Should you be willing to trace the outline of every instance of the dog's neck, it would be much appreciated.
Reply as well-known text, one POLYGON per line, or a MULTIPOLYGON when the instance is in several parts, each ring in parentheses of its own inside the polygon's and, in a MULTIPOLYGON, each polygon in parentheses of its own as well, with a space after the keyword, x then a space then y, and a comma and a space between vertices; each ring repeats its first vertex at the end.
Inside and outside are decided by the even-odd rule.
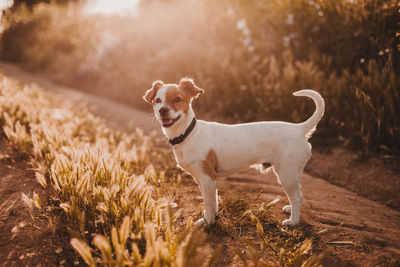
POLYGON ((194 117, 194 113, 191 106, 189 109, 186 116, 185 117, 181 117, 173 126, 168 128, 162 127, 162 130, 165 135, 168 139, 172 139, 181 135, 182 135, 189 126, 192 121, 194 117))

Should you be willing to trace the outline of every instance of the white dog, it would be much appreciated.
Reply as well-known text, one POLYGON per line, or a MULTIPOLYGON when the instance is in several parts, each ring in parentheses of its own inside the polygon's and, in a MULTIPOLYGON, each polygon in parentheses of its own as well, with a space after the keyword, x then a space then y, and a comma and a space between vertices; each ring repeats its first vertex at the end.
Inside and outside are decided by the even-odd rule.
POLYGON ((162 130, 168 139, 174 153, 177 164, 191 175, 199 185, 205 208, 202 219, 198 220, 195 224, 213 223, 218 209, 218 201, 216 183, 217 177, 224 177, 244 169, 253 164, 261 164, 265 168, 271 165, 291 204, 284 207, 283 211, 291 214, 289 219, 283 221, 283 225, 293 226, 299 223, 302 200, 301 177, 304 168, 311 156, 311 146, 308 139, 315 130, 317 124, 324 114, 324 101, 320 94, 312 90, 302 90, 294 93, 295 96, 306 96, 312 98, 316 105, 316 111, 307 121, 300 123, 290 123, 277 121, 267 122, 258 122, 230 125, 204 121, 196 119, 191 105, 192 99, 205 91, 196 86, 192 79, 182 78, 179 84, 165 84, 161 81, 155 81, 151 89, 146 92, 143 98, 153 105, 155 115, 162 125, 162 130))

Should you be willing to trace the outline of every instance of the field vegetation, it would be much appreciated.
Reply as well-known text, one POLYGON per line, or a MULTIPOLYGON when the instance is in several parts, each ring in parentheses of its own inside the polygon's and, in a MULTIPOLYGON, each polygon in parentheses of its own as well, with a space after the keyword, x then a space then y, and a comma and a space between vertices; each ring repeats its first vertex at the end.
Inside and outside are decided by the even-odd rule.
POLYGON ((151 144, 148 136, 144 136, 140 131, 131 135, 124 133, 111 131, 98 119, 81 109, 78 114, 60 101, 44 94, 41 90, 33 86, 24 86, 6 78, 1 77, 1 118, 2 134, 7 138, 15 152, 28 160, 34 170, 37 181, 44 187, 50 186, 54 194, 49 196, 50 202, 45 205, 35 192, 32 196, 23 195, 23 199, 30 210, 39 209, 44 217, 51 221, 55 225, 66 225, 72 238, 71 243, 88 265, 93 266, 102 263, 118 266, 123 265, 173 265, 186 266, 196 258, 195 250, 198 245, 194 245, 194 237, 190 230, 191 224, 178 236, 173 231, 173 220, 175 216, 167 199, 152 194, 154 188, 150 183, 157 175, 150 162, 151 144))
POLYGON ((182 1, 141 1, 134 14, 114 15, 110 16, 87 14, 82 11, 80 2, 61 6, 43 3, 10 11, 3 18, 4 30, 1 39, 1 59, 22 63, 26 68, 48 72, 56 80, 73 85, 81 89, 106 95, 135 106, 143 106, 141 96, 154 80, 161 79, 167 82, 176 82, 183 76, 191 76, 207 93, 198 100, 196 109, 212 113, 229 122, 237 122, 259 120, 279 120, 300 121, 310 116, 314 108, 310 102, 290 96, 292 92, 304 88, 312 88, 319 91, 326 99, 326 113, 316 136, 321 140, 338 141, 365 152, 381 151, 387 154, 400 154, 400 80, 398 71, 400 67, 398 20, 399 8, 397 1, 389 0, 329 1, 315 0, 277 1, 182 1))
MULTIPOLYGON (((1 75, 0 80, 0 121, 2 142, 7 142, 11 150, 11 156, 27 161, 34 171, 37 182, 42 186, 49 189, 47 197, 42 200, 36 192, 30 195, 23 194, 22 199, 35 219, 53 224, 58 232, 66 228, 71 239, 71 245, 88 266, 199 266, 215 264, 221 252, 221 247, 213 249, 203 243, 207 234, 193 227, 191 218, 178 225, 176 221, 180 213, 173 200, 171 189, 179 187, 183 174, 173 167, 165 164, 165 151, 152 145, 152 136, 144 135, 139 129, 132 134, 110 130, 100 119, 90 114, 84 106, 77 107, 43 91, 35 85, 24 85, 1 75)), ((245 201, 226 200, 222 204, 221 221, 205 231, 209 233, 220 232, 237 236, 237 230, 252 232, 252 240, 239 240, 240 250, 231 257, 238 257, 244 266, 317 266, 325 254, 312 253, 312 231, 306 228, 292 229, 283 229, 278 222, 268 211, 275 202, 251 208, 245 201)), ((81 262, 67 257, 60 265, 77 265, 81 262)))

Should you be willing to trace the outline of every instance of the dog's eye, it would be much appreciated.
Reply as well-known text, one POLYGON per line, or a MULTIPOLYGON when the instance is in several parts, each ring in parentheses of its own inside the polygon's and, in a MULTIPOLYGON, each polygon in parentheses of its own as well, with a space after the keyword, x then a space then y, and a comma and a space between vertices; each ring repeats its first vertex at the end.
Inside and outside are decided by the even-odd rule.
POLYGON ((158 97, 155 101, 155 103, 161 103, 161 99, 159 98, 158 97))
POLYGON ((179 97, 175 97, 174 102, 180 102, 182 99, 179 97))

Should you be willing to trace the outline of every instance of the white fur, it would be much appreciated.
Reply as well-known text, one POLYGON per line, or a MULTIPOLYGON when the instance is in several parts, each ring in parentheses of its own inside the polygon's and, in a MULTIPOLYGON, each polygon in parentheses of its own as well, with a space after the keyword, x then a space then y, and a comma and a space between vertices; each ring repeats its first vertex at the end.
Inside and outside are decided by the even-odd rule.
MULTIPOLYGON (((202 218, 196 224, 213 223, 218 209, 218 201, 215 178, 214 180, 203 171, 203 162, 210 149, 214 150, 218 158, 217 177, 224 177, 242 170, 253 164, 270 163, 291 204, 284 207, 283 211, 290 214, 290 218, 283 221, 283 225, 293 226, 299 223, 302 194, 300 181, 303 170, 311 155, 311 146, 308 140, 324 112, 324 101, 320 94, 312 90, 301 90, 293 94, 297 96, 306 96, 312 98, 316 105, 316 111, 308 120, 302 123, 292 123, 276 121, 266 122, 258 122, 230 125, 213 122, 198 120, 194 129, 184 142, 173 147, 173 151, 178 165, 194 177, 199 186, 204 202, 205 210, 202 218)), ((188 114, 181 111, 174 112, 171 108, 169 114, 171 118, 182 117, 171 127, 162 129, 165 135, 170 139, 181 135, 189 125, 194 117, 194 113, 190 104, 188 114)), ((159 111, 161 107, 166 106, 165 95, 169 85, 165 85, 157 91, 156 98, 160 98, 162 102, 154 105, 154 111, 157 118, 161 121, 159 111)))

